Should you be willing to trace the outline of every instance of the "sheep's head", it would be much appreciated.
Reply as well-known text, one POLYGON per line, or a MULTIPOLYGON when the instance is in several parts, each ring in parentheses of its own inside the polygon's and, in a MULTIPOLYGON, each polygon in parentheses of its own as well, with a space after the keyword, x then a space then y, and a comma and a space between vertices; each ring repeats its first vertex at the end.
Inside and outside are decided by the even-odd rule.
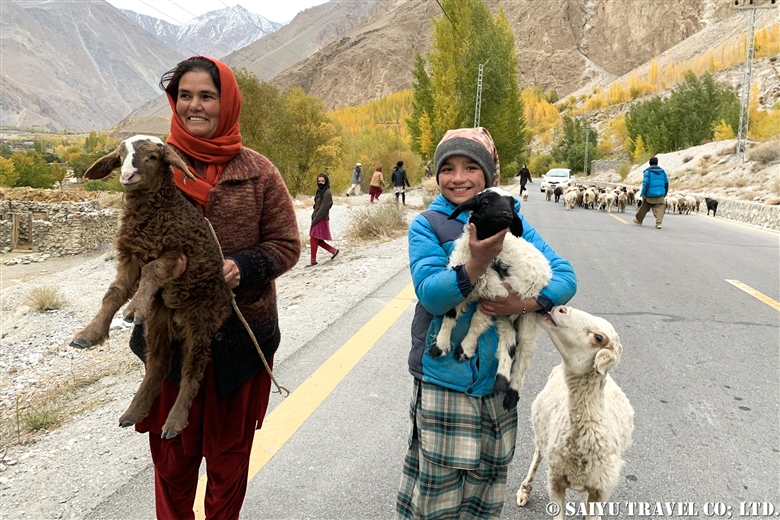
POLYGON ((508 228, 512 234, 518 237, 522 236, 523 230, 522 221, 514 210, 515 200, 511 194, 499 188, 492 187, 484 190, 472 198, 459 205, 448 219, 454 219, 464 211, 472 211, 469 221, 475 225, 478 239, 483 240, 492 236, 503 230, 508 228))
POLYGON ((542 328, 546 331, 562 357, 568 370, 575 373, 584 374, 593 370, 603 375, 617 365, 622 354, 622 346, 618 335, 613 327, 607 320, 567 306, 557 306, 548 314, 544 314, 541 324, 542 328))
POLYGON ((86 171, 85 176, 90 179, 97 179, 104 178, 121 165, 120 182, 127 191, 143 190, 148 191, 157 191, 165 178, 171 174, 169 166, 175 166, 194 179, 193 175, 171 146, 165 144, 157 137, 142 135, 136 135, 121 142, 115 151, 99 159, 86 171))

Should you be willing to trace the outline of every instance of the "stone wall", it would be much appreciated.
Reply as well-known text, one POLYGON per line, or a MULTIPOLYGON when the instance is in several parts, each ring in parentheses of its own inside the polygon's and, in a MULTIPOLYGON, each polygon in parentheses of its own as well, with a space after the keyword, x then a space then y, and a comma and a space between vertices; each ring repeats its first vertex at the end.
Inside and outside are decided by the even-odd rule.
POLYGON ((12 215, 20 215, 20 238, 29 241, 28 233, 31 231, 32 251, 36 253, 45 253, 53 256, 72 255, 94 250, 104 245, 113 243, 118 229, 120 212, 116 210, 101 210, 97 201, 45 203, 41 202, 0 200, 0 252, 11 251, 13 226, 12 215), (27 221, 32 214, 32 229, 27 231, 27 221))
POLYGON ((591 175, 606 172, 611 170, 617 172, 621 164, 627 161, 621 160, 595 160, 591 162, 591 166, 590 171, 591 175))

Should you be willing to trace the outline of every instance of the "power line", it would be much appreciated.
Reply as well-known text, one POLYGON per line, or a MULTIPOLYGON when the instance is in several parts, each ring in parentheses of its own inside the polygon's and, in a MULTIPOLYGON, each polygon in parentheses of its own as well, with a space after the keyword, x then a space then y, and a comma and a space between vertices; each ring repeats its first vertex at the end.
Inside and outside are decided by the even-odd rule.
POLYGON ((459 37, 464 38, 460 34, 457 28, 447 12, 444 9, 441 3, 440 4, 440 0, 436 0, 437 3, 441 9, 444 14, 450 22, 453 27, 453 28, 458 35, 459 37))

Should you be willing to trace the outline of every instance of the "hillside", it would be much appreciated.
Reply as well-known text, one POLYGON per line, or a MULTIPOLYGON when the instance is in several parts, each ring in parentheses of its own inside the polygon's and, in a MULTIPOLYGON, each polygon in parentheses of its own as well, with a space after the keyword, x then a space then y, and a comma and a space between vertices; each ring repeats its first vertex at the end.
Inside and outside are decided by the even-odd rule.
POLYGON ((49 2, 28 0, 24 2, 4 1, 0 3, 0 46, 2 115, 0 125, 43 128, 49 131, 70 130, 94 130, 113 126, 131 111, 159 94, 158 84, 160 75, 182 58, 134 23, 118 10, 103 0, 91 2, 49 2))

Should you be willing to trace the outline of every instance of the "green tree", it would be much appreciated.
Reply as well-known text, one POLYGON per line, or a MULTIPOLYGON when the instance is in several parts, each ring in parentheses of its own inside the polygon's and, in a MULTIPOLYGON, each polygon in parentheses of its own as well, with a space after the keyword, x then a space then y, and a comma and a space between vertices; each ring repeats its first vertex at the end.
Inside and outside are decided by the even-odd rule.
POLYGON ((552 156, 557 163, 566 164, 568 168, 576 172, 585 172, 585 159, 586 133, 587 133, 588 161, 601 158, 602 154, 597 145, 598 141, 598 132, 588 124, 579 119, 574 119, 564 115, 562 119, 562 124, 557 133, 552 149, 552 156))
POLYGON ((51 169, 36 151, 16 152, 12 157, 15 172, 19 175, 14 185, 17 187, 21 187, 25 186, 35 188, 51 188, 55 181, 51 174, 51 169))
POLYGON ((14 186, 18 179, 18 175, 15 170, 13 161, 9 158, 1 157, 0 155, 0 186, 14 186))
POLYGON ((431 158, 433 153, 430 143, 433 139, 432 128, 432 117, 434 105, 431 80, 425 69, 426 61, 420 54, 416 54, 412 74, 414 79, 412 84, 413 88, 412 110, 409 118, 405 121, 411 137, 411 150, 426 159, 431 158))
POLYGON ((7 158, 5 159, 10 159, 13 153, 13 151, 10 146, 6 143, 0 143, 0 157, 7 158))
POLYGON ((62 189, 64 180, 69 177, 68 169, 66 165, 63 165, 57 162, 55 162, 50 166, 51 170, 51 176, 53 180, 59 184, 60 189, 62 189))
POLYGON ((480 113, 480 126, 487 127, 494 139, 500 156, 505 163, 516 161, 522 153, 524 146, 524 128, 523 109, 517 82, 517 58, 514 52, 514 35, 501 9, 494 18, 482 0, 443 0, 442 7, 449 16, 443 16, 433 21, 433 42, 427 60, 430 66, 430 75, 426 72, 424 58, 416 59, 413 71, 414 81, 414 98, 412 114, 407 122, 412 136, 412 150, 423 155, 421 144, 422 127, 420 122, 427 113, 431 130, 432 142, 438 143, 448 129, 474 125, 475 105, 479 65, 483 65, 482 103, 480 113))

